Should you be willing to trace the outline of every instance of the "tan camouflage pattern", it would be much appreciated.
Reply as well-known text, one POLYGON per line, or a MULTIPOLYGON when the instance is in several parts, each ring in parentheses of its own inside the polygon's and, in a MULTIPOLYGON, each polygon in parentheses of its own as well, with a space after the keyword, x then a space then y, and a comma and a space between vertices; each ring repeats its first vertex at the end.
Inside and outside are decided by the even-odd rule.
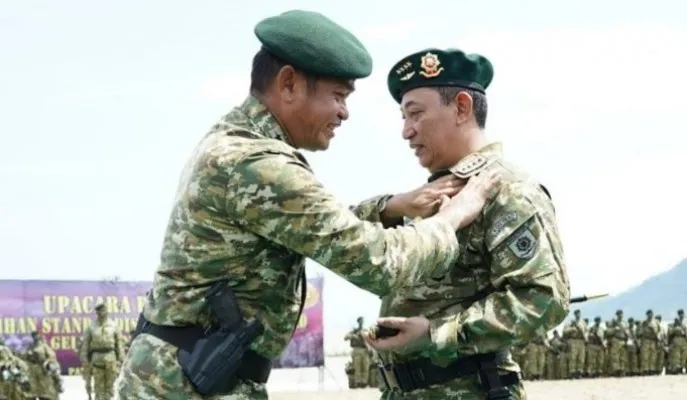
POLYGON ((585 371, 585 365, 586 349, 588 330, 587 324, 581 319, 577 319, 570 322, 563 330, 563 338, 566 342, 569 350, 568 357, 568 372, 572 378, 581 378, 585 371))
MULTIPOLYGON (((385 363, 401 362, 419 357, 429 357, 436 365, 445 365, 455 360, 456 354, 467 355, 503 350, 543 334, 563 321, 569 310, 569 283, 553 205, 537 183, 519 168, 504 161, 501 143, 493 143, 477 152, 488 159, 486 166, 474 170, 473 174, 490 169, 498 170, 502 175, 500 191, 484 208, 481 215, 470 225, 458 232, 457 237, 461 248, 459 260, 449 272, 418 283, 408 282, 400 288, 382 299, 381 316, 410 316, 423 315, 430 319, 432 345, 424 349, 403 349, 379 353, 385 363), (489 286, 505 287, 503 291, 491 294, 487 298, 469 305, 461 304, 462 300, 489 286)), ((439 398, 484 399, 484 394, 472 378, 458 378, 436 388, 415 391, 405 395, 402 399, 430 399, 439 398)), ((519 372, 520 368, 510 355, 498 365, 505 371, 519 372)), ((520 385, 515 390, 517 399, 524 398, 524 391, 520 385)), ((468 155, 453 170, 460 170, 462 164, 476 157, 468 155)), ((384 398, 397 398, 391 393, 385 393, 384 398)))
POLYGON ((630 337, 629 327, 626 321, 615 319, 612 326, 607 327, 606 334, 606 339, 609 345, 608 352, 608 373, 617 376, 621 376, 627 373, 627 366, 628 362, 627 357, 627 342, 630 337))
POLYGON ((31 387, 30 392, 30 396, 53 400, 58 398, 58 388, 55 383, 54 377, 49 372, 46 368, 46 364, 49 362, 57 363, 57 358, 54 350, 44 342, 39 335, 34 342, 29 345, 24 356, 29 369, 29 376, 31 387))
POLYGON ((678 317, 670 326, 668 332, 669 347, 668 364, 667 370, 671 373, 681 373, 683 368, 687 368, 687 323, 683 317, 678 317))
POLYGON ((344 340, 349 342, 352 349, 351 357, 353 380, 353 387, 360 388, 366 387, 369 385, 370 377, 370 353, 366 345, 362 335, 362 327, 358 327, 349 332, 344 336, 344 340))
POLYGON ((593 377, 601 376, 605 374, 605 353, 607 346, 606 342, 603 336, 603 331, 600 321, 597 322, 589 328, 588 337, 588 342, 586 350, 586 376, 593 377))
POLYGON ((122 360, 123 342, 121 333, 114 322, 107 318, 105 321, 94 321, 89 325, 84 334, 81 350, 80 359, 88 361, 93 382, 93 393, 96 400, 111 400, 114 396, 113 388, 115 380, 119 371, 119 364, 122 360))
POLYGON ((14 354, 9 347, 5 346, 0 337, 0 374, 0 399, 3 395, 8 400, 22 400, 30 397, 30 393, 26 385, 30 385, 29 372, 29 368, 26 362, 14 354))
MULTIPOLYGON (((310 258, 362 288, 382 296, 403 284, 415 282, 450 266, 459 254, 454 230, 448 222, 437 220, 420 221, 406 228, 385 230, 380 221, 380 208, 389 196, 375 197, 352 209, 345 208, 316 179, 303 154, 290 145, 288 137, 274 116, 255 98, 249 96, 243 103, 221 118, 201 140, 182 174, 163 244, 161 259, 144 310, 146 319, 161 325, 207 325, 212 322, 204 300, 208 287, 216 281, 227 279, 235 295, 244 318, 258 317, 266 330, 252 345, 253 350, 268 358, 277 358, 287 346, 299 317, 300 299, 299 275, 304 269, 305 257, 310 258)), ((157 399, 172 393, 183 399, 200 399, 180 372, 176 357, 176 348, 144 333, 133 340, 116 383, 118 398, 157 399)), ((264 386, 246 382, 220 399, 267 398, 264 386)))
POLYGON ((638 334, 640 341, 639 361, 641 372, 646 375, 652 374, 655 371, 657 362, 657 352, 659 351, 660 333, 660 326, 658 322, 655 318, 649 318, 642 322, 638 334))

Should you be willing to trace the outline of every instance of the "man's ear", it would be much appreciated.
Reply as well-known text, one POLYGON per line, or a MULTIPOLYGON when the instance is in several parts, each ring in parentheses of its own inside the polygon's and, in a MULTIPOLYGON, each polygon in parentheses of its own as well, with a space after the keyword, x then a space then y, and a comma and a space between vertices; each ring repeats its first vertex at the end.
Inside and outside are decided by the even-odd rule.
POLYGON ((274 80, 275 92, 279 94, 284 102, 291 103, 295 100, 296 96, 299 75, 296 70, 290 65, 286 65, 281 68, 274 80))
POLYGON ((457 114, 456 121, 457 124, 461 124, 468 120, 472 114, 473 108, 473 100, 470 94, 466 92, 462 91, 455 95, 454 101, 456 105, 457 114))

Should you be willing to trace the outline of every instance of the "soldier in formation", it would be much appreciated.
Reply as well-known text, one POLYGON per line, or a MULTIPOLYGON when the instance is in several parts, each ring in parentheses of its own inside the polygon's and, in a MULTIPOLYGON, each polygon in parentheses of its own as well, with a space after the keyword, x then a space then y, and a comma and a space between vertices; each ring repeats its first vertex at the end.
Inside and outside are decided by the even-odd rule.
POLYGON ((23 400, 31 396, 30 390, 31 386, 29 375, 29 368, 26 362, 15 354, 14 354, 10 348, 6 346, 2 337, 0 337, 0 399, 7 400, 23 400))
POLYGON ((358 317, 357 322, 358 326, 345 335, 344 340, 348 341, 352 349, 351 356, 351 364, 347 369, 350 373, 351 381, 349 385, 352 388, 363 388, 369 386, 370 366, 371 362, 369 351, 362 335, 363 329, 363 317, 358 317))
POLYGON ((34 331, 31 334, 33 341, 22 355, 28 366, 30 383, 31 382, 30 397, 45 400, 54 400, 58 399, 63 390, 62 386, 60 366, 55 353, 53 349, 47 345, 39 333, 34 331))
POLYGON ((574 311, 574 319, 564 327, 562 337, 556 329, 544 338, 538 338, 519 347, 525 351, 513 350, 514 357, 523 367, 523 373, 528 380, 549 379, 571 379, 649 375, 672 374, 681 374, 687 372, 687 324, 684 318, 684 311, 680 308, 675 319, 665 327, 661 324, 659 316, 654 316, 653 310, 647 310, 645 320, 629 318, 625 321, 623 310, 617 310, 614 318, 604 323, 600 316, 595 317, 593 326, 587 326, 579 310, 574 311), (546 342, 546 360, 543 374, 537 366, 541 357, 538 350, 546 342))
POLYGON ((89 377, 85 386, 89 388, 91 375, 94 383, 93 388, 96 400, 111 400, 113 396, 113 385, 118 373, 119 365, 123 356, 123 342, 121 334, 114 321, 108 319, 108 314, 104 304, 98 304, 95 308, 97 318, 85 331, 80 348, 80 357, 82 364, 89 367, 89 377))

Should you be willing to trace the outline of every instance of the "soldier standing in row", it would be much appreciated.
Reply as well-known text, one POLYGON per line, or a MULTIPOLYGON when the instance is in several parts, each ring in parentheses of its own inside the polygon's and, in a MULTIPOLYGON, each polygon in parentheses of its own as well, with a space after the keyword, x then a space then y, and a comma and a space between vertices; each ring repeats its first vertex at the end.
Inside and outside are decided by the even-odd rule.
POLYGON ((13 400, 24 400, 29 396, 30 384, 28 373, 28 366, 24 361, 15 355, 9 347, 5 346, 4 339, 0 336, 0 399, 13 400))
POLYGON ((642 323, 639 330, 638 335, 640 339, 640 364, 639 362, 641 374, 646 375, 651 375, 655 373, 657 362, 657 353, 659 349, 660 335, 660 326, 658 322, 654 317, 652 310, 647 310, 646 314, 647 318, 642 323))
POLYGON ((607 346, 603 337, 601 322, 601 317, 596 316, 594 320, 594 325, 589 329, 588 336, 588 341, 586 357, 586 371, 588 377, 595 378, 604 375, 605 357, 605 353, 607 346))
MULTIPOLYGON (((84 381, 85 387, 86 392, 89 400, 93 399, 92 398, 92 392, 93 388, 92 381, 92 368, 89 360, 84 358, 80 356, 81 368, 81 375, 84 381)), ((83 351, 84 342, 82 336, 77 339, 77 354, 81 355, 83 351)))
POLYGON ((563 331, 563 338, 567 343, 569 351, 569 363, 568 372, 570 377, 574 379, 578 379, 582 378, 585 371, 585 360, 586 346, 588 338, 587 326, 581 318, 581 313, 579 309, 574 311, 574 319, 563 331))
POLYGON ((627 343, 630 338, 630 334, 628 325, 623 319, 623 310, 616 310, 616 317, 608 328, 605 335, 609 345, 608 355, 609 361, 609 373, 617 377, 623 376, 625 374, 627 367, 627 358, 628 356, 627 343))
POLYGON ((543 378, 547 352, 548 348, 548 343, 546 333, 538 336, 526 344, 525 351, 525 358, 523 368, 525 377, 529 380, 539 380, 543 378))
POLYGON ((677 318, 669 328, 668 334, 669 348, 669 352, 667 373, 674 374, 679 374, 683 372, 683 368, 687 368, 687 324, 685 321, 683 309, 679 309, 677 318))
POLYGON ((352 351, 351 355, 352 363, 353 387, 358 388, 362 388, 367 387, 369 383, 370 363, 369 351, 368 350, 362 335, 363 329, 363 317, 358 317, 357 320, 358 326, 345 335, 344 340, 349 341, 352 351))
POLYGON ((59 364, 55 353, 53 349, 45 343, 42 336, 37 331, 31 333, 33 341, 25 353, 25 358, 28 363, 30 374, 32 397, 36 397, 42 400, 55 400, 59 398, 59 394, 62 390, 61 373, 59 364))
POLYGON ((112 320, 108 319, 108 314, 104 304, 98 304, 95 308, 97 319, 92 324, 88 326, 84 335, 80 356, 82 363, 87 363, 91 368, 94 384, 95 400, 111 400, 113 397, 113 385, 118 372, 118 366, 122 359, 123 342, 119 331, 116 325, 112 320))

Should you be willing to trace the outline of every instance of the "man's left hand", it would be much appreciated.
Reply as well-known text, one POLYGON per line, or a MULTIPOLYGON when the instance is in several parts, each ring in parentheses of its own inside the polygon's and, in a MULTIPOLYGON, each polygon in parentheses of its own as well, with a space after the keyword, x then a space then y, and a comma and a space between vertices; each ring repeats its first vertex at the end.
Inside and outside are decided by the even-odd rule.
POLYGON ((366 342, 374 349, 383 351, 388 350, 401 350, 406 353, 423 350, 431 345, 431 339, 429 333, 430 323, 428 319, 422 316, 408 317, 388 317, 378 319, 377 324, 381 326, 398 329, 399 333, 393 337, 374 339, 371 336, 371 332, 366 331, 363 335, 366 342))

